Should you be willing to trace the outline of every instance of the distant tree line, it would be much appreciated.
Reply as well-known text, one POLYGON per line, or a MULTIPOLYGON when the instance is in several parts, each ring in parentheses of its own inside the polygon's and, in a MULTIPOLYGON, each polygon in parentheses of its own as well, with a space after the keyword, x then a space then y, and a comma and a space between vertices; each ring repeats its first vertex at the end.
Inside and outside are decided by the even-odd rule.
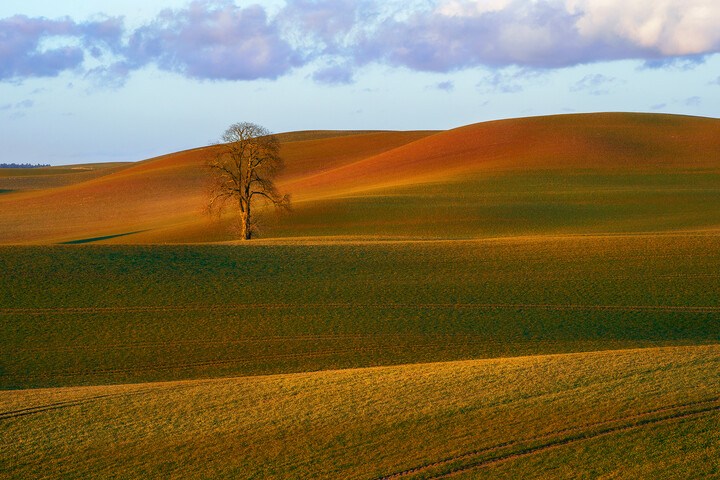
POLYGON ((12 163, 1 163, 0 168, 33 168, 46 167, 50 167, 50 164, 32 164, 26 163, 22 164, 12 163))

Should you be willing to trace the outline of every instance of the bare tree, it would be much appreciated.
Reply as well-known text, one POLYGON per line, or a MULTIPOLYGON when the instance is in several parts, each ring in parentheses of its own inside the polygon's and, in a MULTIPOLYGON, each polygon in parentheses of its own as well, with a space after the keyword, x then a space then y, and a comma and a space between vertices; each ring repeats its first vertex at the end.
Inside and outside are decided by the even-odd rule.
POLYGON ((231 125, 221 137, 223 143, 217 155, 209 160, 208 164, 213 180, 208 210, 221 212, 228 204, 237 206, 238 212, 237 226, 240 237, 244 240, 249 240, 257 226, 255 208, 257 201, 261 200, 265 203, 283 209, 289 209, 290 199, 289 195, 280 195, 273 180, 284 165, 279 153, 279 142, 267 129, 252 123, 243 122, 231 125))

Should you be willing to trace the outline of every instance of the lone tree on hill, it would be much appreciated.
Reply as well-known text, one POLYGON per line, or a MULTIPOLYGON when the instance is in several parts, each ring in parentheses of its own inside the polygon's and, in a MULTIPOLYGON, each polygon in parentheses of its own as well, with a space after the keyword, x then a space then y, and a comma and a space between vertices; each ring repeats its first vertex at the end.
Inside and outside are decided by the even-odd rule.
POLYGON ((254 211, 257 201, 261 200, 278 208, 290 210, 290 197, 279 193, 273 180, 284 165, 279 155, 279 142, 267 129, 252 123, 243 122, 231 125, 224 133, 221 138, 223 142, 217 155, 209 160, 208 164, 213 180, 208 210, 221 212, 228 203, 236 205, 238 210, 237 228, 241 239, 248 241, 258 226, 254 211))

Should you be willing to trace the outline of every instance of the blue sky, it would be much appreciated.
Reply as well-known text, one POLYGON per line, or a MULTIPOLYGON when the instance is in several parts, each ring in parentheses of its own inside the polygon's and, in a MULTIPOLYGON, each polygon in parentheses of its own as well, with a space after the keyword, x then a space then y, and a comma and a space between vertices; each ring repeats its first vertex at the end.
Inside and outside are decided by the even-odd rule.
POLYGON ((445 129, 493 119, 576 112, 621 111, 661 112, 716 117, 720 116, 720 4, 715 0, 326 0, 218 1, 140 0, 67 1, 11 0, 0 3, 0 162, 67 164, 109 161, 132 161, 215 142, 229 123, 252 120, 276 132, 313 129, 445 129))

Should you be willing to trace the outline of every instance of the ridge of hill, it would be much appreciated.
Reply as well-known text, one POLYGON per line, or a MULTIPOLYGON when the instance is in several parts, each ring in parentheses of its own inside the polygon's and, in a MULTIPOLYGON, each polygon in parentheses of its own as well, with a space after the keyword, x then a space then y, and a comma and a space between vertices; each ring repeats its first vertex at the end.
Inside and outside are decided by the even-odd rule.
POLYGON ((512 171, 578 169, 621 169, 638 170, 650 168, 720 168, 720 120, 699 117, 624 113, 601 113, 534 117, 479 123, 445 131, 403 146, 317 176, 310 176, 287 187, 293 190, 314 192, 331 190, 337 192, 358 191, 372 187, 432 181, 462 174, 490 171, 512 171))
MULTIPOLYGON (((443 236, 476 237, 477 228, 463 230, 468 213, 461 210, 474 202, 473 221, 480 222, 480 204, 504 194, 507 208, 519 207, 509 196, 532 190, 543 198, 574 192, 570 204, 587 204, 600 191, 645 189, 662 196, 661 188, 673 188, 672 195, 693 190, 693 199, 680 200, 699 217, 691 222, 641 222, 629 230, 676 230, 680 228, 716 228, 720 219, 708 213, 708 205, 715 201, 720 165, 720 120, 687 116, 623 113, 604 113, 535 117, 479 123, 442 132, 430 131, 403 132, 389 131, 314 131, 279 134, 287 167, 277 183, 292 195, 299 214, 269 223, 265 236, 350 235, 388 236, 388 232, 412 236, 438 236, 422 227, 438 218, 430 210, 454 195, 453 208, 442 212, 443 236), (499 181, 508 187, 503 192, 492 191, 499 181), (564 189, 549 191, 547 185, 564 185, 564 189), (402 204, 411 196, 417 200, 413 205, 402 204), (600 178, 602 185, 588 184, 600 178)), ((227 240, 222 221, 214 222, 203 214, 206 181, 202 165, 218 146, 211 146, 182 151, 115 168, 112 172, 77 183, 23 192, 5 188, 0 198, 0 243, 51 243, 98 240, 133 243, 196 242, 227 240)), ((622 221, 608 222, 606 209, 589 220, 566 226, 547 226, 541 231, 566 232, 592 221, 589 231, 627 231, 622 221)), ((521 218, 533 224, 543 212, 523 212, 521 218)), ((498 218, 488 217, 482 229, 491 233, 498 218)), ((608 198, 594 206, 603 209, 603 203, 620 201, 608 198)), ((648 205, 661 204, 661 198, 651 198, 648 205)), ((644 202, 648 199, 624 200, 620 203, 644 202)), ((632 211, 626 216, 639 216, 643 211, 632 211)), ((524 234, 521 230, 498 233, 524 234)))

